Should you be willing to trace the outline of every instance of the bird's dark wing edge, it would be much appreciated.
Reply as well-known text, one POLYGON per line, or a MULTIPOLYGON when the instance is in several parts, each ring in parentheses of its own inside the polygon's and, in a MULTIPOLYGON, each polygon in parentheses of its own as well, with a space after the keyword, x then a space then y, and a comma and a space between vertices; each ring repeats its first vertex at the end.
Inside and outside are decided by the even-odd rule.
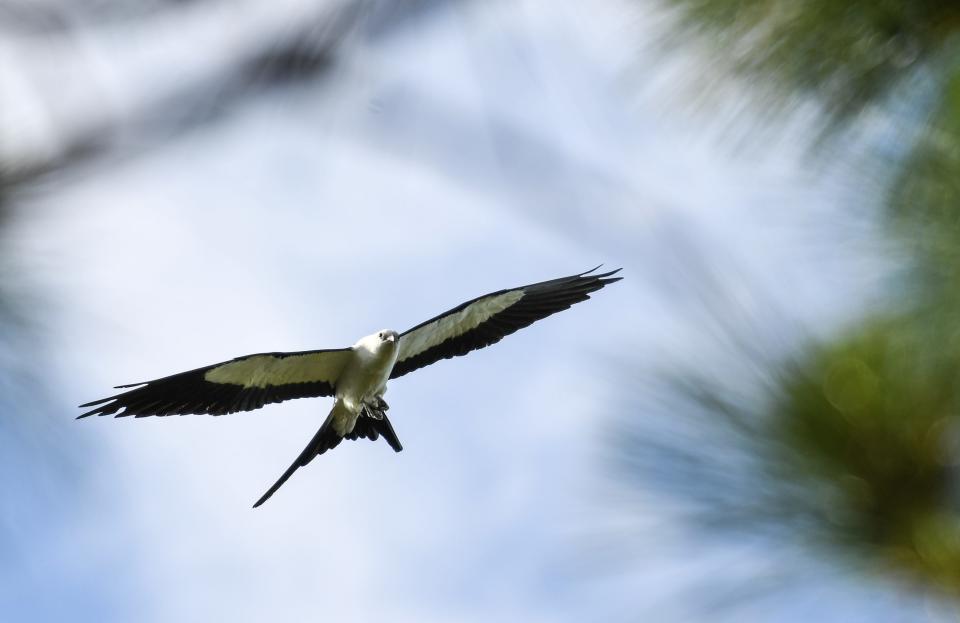
POLYGON ((112 415, 119 417, 133 416, 137 417, 194 414, 220 415, 257 409, 267 404, 296 398, 330 396, 334 394, 335 375, 346 360, 351 348, 292 352, 258 353, 149 381, 117 386, 128 391, 80 405, 80 408, 95 407, 77 417, 112 415), (211 371, 218 382, 207 380, 211 371), (254 374, 259 375, 260 382, 254 382, 254 374))
POLYGON ((396 378, 443 359, 464 355, 474 350, 494 344, 506 336, 537 321, 590 298, 589 294, 623 278, 613 276, 622 269, 601 273, 594 273, 599 267, 574 275, 491 293, 470 300, 408 330, 400 336, 400 356, 394 367, 390 379, 396 378), (431 340, 429 333, 442 326, 441 322, 456 315, 469 316, 472 306, 478 306, 477 311, 482 312, 481 306, 489 302, 507 301, 521 292, 519 299, 481 321, 477 326, 458 332, 455 325, 446 328, 452 333, 449 337, 440 336, 438 340, 431 340), (426 347, 404 353, 404 340, 405 336, 416 336, 419 343, 426 343, 426 347))
POLYGON ((355 440, 361 438, 369 439, 375 442, 381 435, 396 452, 400 452, 403 448, 386 414, 382 413, 380 418, 373 418, 364 412, 358 417, 353 430, 342 438, 332 426, 334 412, 332 410, 320 428, 300 454, 281 476, 263 495, 252 507, 257 508, 269 499, 291 476, 298 469, 307 465, 316 457, 338 446, 343 439, 355 440))

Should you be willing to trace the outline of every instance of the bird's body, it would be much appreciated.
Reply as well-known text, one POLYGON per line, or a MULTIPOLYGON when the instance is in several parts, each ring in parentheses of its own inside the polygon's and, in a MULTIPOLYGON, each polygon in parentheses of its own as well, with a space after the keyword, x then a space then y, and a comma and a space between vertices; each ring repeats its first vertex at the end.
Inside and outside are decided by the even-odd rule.
POLYGON ((621 278, 610 278, 616 271, 591 276, 590 272, 497 292, 473 299, 401 334, 386 329, 360 339, 350 348, 282 353, 264 353, 251 355, 146 382, 117 387, 125 392, 80 406, 94 408, 78 417, 105 415, 144 417, 194 413, 217 415, 256 409, 266 404, 301 397, 334 396, 334 405, 321 427, 290 467, 254 506, 261 505, 299 468, 346 439, 383 437, 397 453, 403 449, 386 414, 388 407, 383 398, 389 380, 440 360, 464 354, 499 341, 504 336, 588 298, 590 293, 621 278))
POLYGON ((398 356, 398 335, 395 331, 384 330, 362 338, 352 347, 353 357, 346 366, 338 379, 336 387, 336 402, 343 404, 342 414, 335 417, 332 423, 333 428, 341 437, 353 430, 357 418, 365 406, 376 409, 386 391, 386 385, 398 356))

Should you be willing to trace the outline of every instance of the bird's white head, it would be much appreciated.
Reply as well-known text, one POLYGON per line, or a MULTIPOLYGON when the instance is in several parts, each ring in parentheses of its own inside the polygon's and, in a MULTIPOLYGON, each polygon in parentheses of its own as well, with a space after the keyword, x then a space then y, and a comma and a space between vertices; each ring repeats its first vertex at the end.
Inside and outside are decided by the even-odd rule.
POLYGON ((399 337, 396 331, 384 329, 376 333, 360 339, 354 347, 362 347, 372 352, 391 351, 396 349, 398 343, 399 337))
POLYGON ((377 335, 379 340, 382 342, 386 342, 396 344, 399 338, 399 336, 396 331, 384 329, 384 330, 379 331, 377 335))

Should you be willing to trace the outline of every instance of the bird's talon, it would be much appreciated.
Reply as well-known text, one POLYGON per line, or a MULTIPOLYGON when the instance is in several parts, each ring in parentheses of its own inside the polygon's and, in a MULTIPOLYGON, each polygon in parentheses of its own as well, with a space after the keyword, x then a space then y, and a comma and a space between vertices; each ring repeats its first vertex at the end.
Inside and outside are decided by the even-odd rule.
POLYGON ((389 406, 382 397, 373 397, 367 405, 370 409, 375 410, 382 413, 387 411, 389 408, 389 406))
POLYGON ((384 419, 384 411, 370 405, 364 405, 363 410, 364 414, 373 419, 380 420, 384 419))

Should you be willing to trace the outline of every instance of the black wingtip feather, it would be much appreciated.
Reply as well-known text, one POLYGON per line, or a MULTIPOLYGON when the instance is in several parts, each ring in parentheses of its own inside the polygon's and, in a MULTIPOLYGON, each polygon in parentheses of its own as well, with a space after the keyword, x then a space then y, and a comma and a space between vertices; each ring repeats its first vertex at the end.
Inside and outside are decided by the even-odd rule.
MULTIPOLYGON (((622 271, 622 267, 606 272, 593 275, 589 275, 590 278, 595 279, 604 280, 610 276, 622 271)), ((588 275, 585 272, 582 276, 588 275)), ((616 279, 623 279, 620 277, 616 279)))
POLYGON ((585 278, 594 279, 598 279, 602 280, 623 270, 622 267, 606 272, 597 274, 591 274, 604 266, 601 264, 587 271, 578 274, 571 278, 574 279, 585 278))
POLYGON ((78 405, 78 408, 84 408, 103 404, 112 400, 116 397, 114 395, 113 397, 109 397, 101 399, 78 405))

